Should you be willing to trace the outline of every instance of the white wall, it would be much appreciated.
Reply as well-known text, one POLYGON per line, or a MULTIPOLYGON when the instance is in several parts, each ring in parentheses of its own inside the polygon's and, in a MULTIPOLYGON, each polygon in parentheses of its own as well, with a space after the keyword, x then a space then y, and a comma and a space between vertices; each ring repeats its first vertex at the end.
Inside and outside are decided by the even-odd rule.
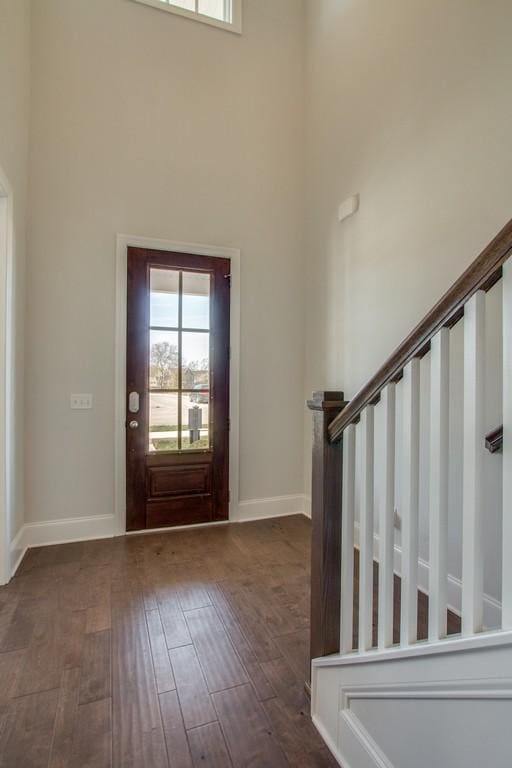
POLYGON ((30 522, 112 513, 113 509, 113 460, 115 237, 118 232, 241 248, 241 498, 245 500, 302 493, 303 404, 302 313, 303 296, 302 247, 302 3, 297 0, 245 0, 243 36, 232 34, 127 0, 46 0, 34 3, 30 259, 28 270, 26 428, 27 517, 30 522), (96 406, 89 412, 69 411, 70 392, 93 392, 96 406))
MULTIPOLYGON (((453 0, 448 7, 440 0, 378 4, 365 0, 306 0, 306 28, 302 16, 302 0, 244 0, 244 31, 239 37, 125 0, 49 0, 33 3, 33 54, 30 258, 27 301, 26 480, 28 522, 107 514, 113 510, 114 298, 115 234, 121 232, 242 248, 241 499, 263 499, 302 493, 304 460, 307 492, 310 484, 310 415, 304 416, 304 399, 316 388, 342 388, 351 396, 509 216, 511 100, 504 98, 511 61, 507 34, 512 8, 506 0, 453 0), (362 202, 358 215, 340 226, 334 218, 338 202, 357 190, 362 202), (93 412, 70 412, 69 393, 90 390, 96 399, 93 412), (303 39, 306 43, 305 101, 303 39)), ((22 17, 29 3, 4 2, 1 8, 22 17)), ((17 146, 24 136, 18 132, 9 147, 17 146)), ((14 47, 12 34, 2 54, 14 47)))
MULTIPOLYGON (((309 260, 305 395, 315 388, 342 388, 350 399, 426 312, 512 215, 511 101, 504 96, 509 90, 512 55, 509 36, 512 20, 512 6, 508 0, 424 0, 377 3, 370 0, 308 0, 306 27, 307 85, 307 253, 315 255, 309 260), (341 225, 336 221, 337 205, 354 192, 361 195, 361 211, 341 225)), ((307 417, 305 448, 306 488, 310 481, 310 425, 307 417)), ((496 561, 486 575, 486 588, 496 590, 496 561)), ((460 496, 454 478, 451 509, 456 517, 460 496)), ((497 483, 500 459, 495 457, 488 481, 497 483)), ((496 505, 492 501, 492 539, 497 540, 496 505)), ((458 546, 453 536, 452 556, 457 576, 458 546)), ((489 428, 497 426, 491 406, 488 412, 489 428)), ((454 467, 460 451, 453 441, 452 450, 454 467)))
POLYGON ((12 208, 14 229, 13 258, 13 311, 14 329, 13 350, 14 368, 12 381, 14 400, 12 405, 14 418, 13 423, 14 441, 12 458, 14 466, 12 479, 11 516, 9 526, 12 540, 23 524, 23 368, 24 286, 27 204, 28 152, 30 88, 30 0, 0 0, 0 166, 8 179, 12 192, 12 208))

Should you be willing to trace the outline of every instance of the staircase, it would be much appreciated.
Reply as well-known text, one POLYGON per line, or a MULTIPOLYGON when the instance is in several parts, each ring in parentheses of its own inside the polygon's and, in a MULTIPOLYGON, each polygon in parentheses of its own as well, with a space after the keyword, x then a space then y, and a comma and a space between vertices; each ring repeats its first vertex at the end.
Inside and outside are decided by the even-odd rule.
POLYGON ((512 462, 512 225, 510 221, 349 404, 340 392, 317 392, 308 404, 313 413, 312 564, 311 626, 311 705, 314 724, 343 768, 479 768, 486 763, 494 768, 512 766, 512 462), (503 425, 487 425, 490 411, 498 413, 503 425), (491 381, 493 394, 492 408, 486 407, 486 389, 491 381), (494 584, 491 595, 484 591, 484 575, 494 584), (495 496, 499 502, 499 514, 494 516, 495 496))

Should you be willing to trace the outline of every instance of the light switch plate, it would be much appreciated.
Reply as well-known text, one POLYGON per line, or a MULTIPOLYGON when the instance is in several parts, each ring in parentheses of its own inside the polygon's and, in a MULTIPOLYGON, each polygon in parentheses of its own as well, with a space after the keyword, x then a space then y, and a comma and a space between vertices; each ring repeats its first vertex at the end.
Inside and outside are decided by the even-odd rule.
POLYGON ((70 405, 71 409, 76 409, 80 410, 91 409, 93 405, 93 394, 72 394, 70 397, 70 405))

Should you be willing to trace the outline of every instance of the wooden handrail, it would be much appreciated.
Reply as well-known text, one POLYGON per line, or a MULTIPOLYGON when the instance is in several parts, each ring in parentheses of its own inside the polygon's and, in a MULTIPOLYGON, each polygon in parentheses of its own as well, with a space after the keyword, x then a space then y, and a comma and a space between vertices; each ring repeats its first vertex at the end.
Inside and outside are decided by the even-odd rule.
POLYGON ((487 450, 491 453, 498 453, 502 451, 503 447, 503 426, 498 427, 498 428, 486 435, 485 442, 487 450))
POLYGON ((399 380, 407 363, 415 357, 422 357, 429 350, 431 340, 442 327, 451 327, 463 317, 465 303, 479 290, 488 290, 500 279, 502 266, 512 251, 512 220, 510 220, 500 232, 418 325, 400 345, 373 377, 358 393, 355 397, 333 421, 329 427, 329 438, 332 443, 340 439, 345 428, 359 418, 361 412, 367 405, 378 402, 381 392, 388 383, 399 380))

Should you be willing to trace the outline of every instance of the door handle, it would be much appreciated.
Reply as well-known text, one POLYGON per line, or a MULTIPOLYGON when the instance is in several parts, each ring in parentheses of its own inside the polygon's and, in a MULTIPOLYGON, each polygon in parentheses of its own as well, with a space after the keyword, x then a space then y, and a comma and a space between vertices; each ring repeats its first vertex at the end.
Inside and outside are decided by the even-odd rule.
POLYGON ((134 430, 138 428, 139 424, 140 423, 136 420, 131 420, 128 425, 130 429, 134 430))
POLYGON ((139 412, 139 393, 135 391, 131 391, 129 395, 128 410, 129 408, 130 413, 134 413, 134 414, 139 412))

